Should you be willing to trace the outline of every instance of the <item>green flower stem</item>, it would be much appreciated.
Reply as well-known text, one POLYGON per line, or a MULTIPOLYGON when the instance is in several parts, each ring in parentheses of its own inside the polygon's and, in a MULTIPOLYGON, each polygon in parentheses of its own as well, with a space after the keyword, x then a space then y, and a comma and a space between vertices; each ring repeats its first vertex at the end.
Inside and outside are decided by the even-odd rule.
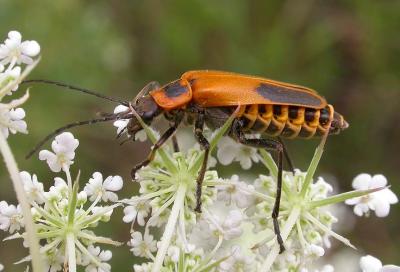
POLYGON ((71 272, 76 272, 76 262, 75 243, 75 238, 73 233, 71 232, 69 232, 66 237, 66 245, 68 260, 68 271, 71 272))
MULTIPOLYGON (((68 219, 68 224, 69 226, 73 226, 74 224, 75 215, 77 203, 77 199, 79 186, 79 181, 80 173, 78 173, 78 175, 73 186, 72 191, 73 192, 70 192, 71 199, 69 204, 68 219)), ((67 175, 71 176, 70 175, 69 172, 68 170, 67 175)))
POLYGON ((18 167, 12 152, 4 135, 0 129, 0 150, 11 178, 16 195, 21 208, 24 220, 27 236, 26 238, 28 242, 29 246, 30 253, 32 260, 32 267, 34 272, 43 272, 43 267, 42 260, 40 255, 39 246, 38 240, 36 236, 36 229, 32 218, 31 209, 26 194, 24 190, 22 181, 20 176, 18 167))
POLYGON ((187 188, 187 183, 182 181, 179 186, 176 194, 174 203, 167 223, 161 240, 161 244, 159 249, 157 253, 155 261, 151 271, 154 272, 160 272, 166 254, 171 241, 171 239, 174 233, 180 210, 184 208, 184 199, 186 194, 187 188))
POLYGON ((324 150, 324 146, 328 135, 326 134, 325 134, 322 139, 315 152, 309 167, 300 193, 300 197, 304 199, 305 196, 307 191, 310 187, 310 183, 311 183, 317 167, 322 156, 324 150))
MULTIPOLYGON (((284 242, 285 242, 296 223, 300 215, 301 209, 300 207, 296 206, 294 206, 290 213, 290 214, 282 229, 281 234, 283 241, 284 242)), ((266 272, 270 271, 271 268, 276 259, 279 254, 279 249, 280 249, 279 245, 276 240, 274 246, 272 249, 265 260, 261 267, 261 268, 260 272, 266 272)))
POLYGON ((338 203, 343 202, 348 199, 364 196, 374 192, 376 192, 386 188, 387 187, 381 187, 372 189, 364 190, 356 190, 339 194, 320 200, 318 200, 310 202, 309 206, 309 210, 314 209, 314 208, 338 203))

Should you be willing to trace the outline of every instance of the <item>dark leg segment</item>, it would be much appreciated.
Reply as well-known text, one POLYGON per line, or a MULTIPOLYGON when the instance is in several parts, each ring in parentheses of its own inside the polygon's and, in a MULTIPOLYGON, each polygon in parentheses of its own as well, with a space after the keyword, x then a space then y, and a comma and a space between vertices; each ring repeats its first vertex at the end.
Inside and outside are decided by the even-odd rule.
POLYGON ((131 171, 131 176, 132 180, 135 180, 135 175, 138 170, 143 167, 148 165, 154 158, 157 151, 174 133, 177 129, 179 125, 182 120, 181 114, 177 114, 177 118, 174 123, 159 139, 153 146, 148 158, 135 166, 133 168, 131 171))
POLYGON ((174 152, 178 152, 180 151, 176 135, 174 134, 172 137, 173 148, 174 152))
POLYGON ((280 204, 281 195, 282 187, 282 174, 283 168, 282 164, 283 150, 283 145, 278 141, 273 140, 269 139, 250 139, 246 138, 242 130, 242 124, 240 120, 235 120, 232 128, 233 136, 236 137, 239 142, 245 145, 254 147, 259 148, 264 148, 270 150, 277 151, 278 155, 278 166, 277 187, 276 196, 274 206, 272 213, 272 217, 273 221, 274 229, 280 248, 280 253, 282 253, 285 249, 281 235, 278 220, 280 204))
POLYGON ((278 140, 281 144, 283 148, 283 151, 286 162, 288 163, 289 169, 292 172, 294 172, 294 165, 291 159, 290 158, 288 151, 284 142, 281 138, 282 137, 277 137, 278 140))
POLYGON ((201 213, 201 208, 202 184, 205 174, 207 167, 208 157, 209 155, 210 145, 208 141, 204 136, 203 134, 204 120, 204 112, 200 112, 195 123, 195 136, 202 149, 205 151, 204 156, 203 162, 196 181, 197 185, 196 190, 196 204, 195 211, 201 213))

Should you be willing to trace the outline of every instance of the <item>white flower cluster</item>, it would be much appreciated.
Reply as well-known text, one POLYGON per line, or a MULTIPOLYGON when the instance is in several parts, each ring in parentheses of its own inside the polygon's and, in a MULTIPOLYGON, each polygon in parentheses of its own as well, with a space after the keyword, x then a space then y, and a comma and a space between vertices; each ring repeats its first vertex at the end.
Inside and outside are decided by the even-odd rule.
MULTIPOLYGON (((213 271, 217 272, 232 271, 334 271, 333 265, 326 265, 319 270, 309 270, 310 265, 322 257, 331 244, 329 238, 337 239, 348 246, 353 247, 347 239, 333 231, 333 226, 338 220, 326 207, 333 204, 345 201, 350 204, 366 205, 377 212, 378 217, 388 215, 390 205, 397 202, 396 196, 387 188, 382 176, 375 176, 376 183, 367 185, 366 175, 361 183, 358 176, 354 182, 355 191, 329 196, 333 188, 321 177, 313 181, 312 177, 320 157, 315 155, 308 172, 284 172, 279 222, 286 251, 282 254, 278 254, 279 248, 274 231, 271 215, 275 200, 277 168, 270 156, 265 156, 254 149, 248 148, 232 153, 236 147, 231 147, 229 142, 219 144, 217 155, 224 165, 236 161, 241 162, 243 169, 249 169, 252 163, 260 161, 269 168, 270 176, 261 175, 255 180, 242 180, 237 174, 228 179, 219 178, 216 171, 207 171, 202 187, 203 199, 202 214, 195 214, 193 210, 195 206, 195 183, 203 154, 197 146, 186 152, 171 153, 170 149, 162 148, 152 163, 138 171, 136 178, 140 185, 139 195, 122 201, 125 205, 123 222, 132 223, 132 238, 129 244, 134 255, 149 260, 140 265, 136 263, 133 268, 135 272, 164 271, 213 271), (164 233, 160 236, 152 228, 163 229, 164 233)), ((213 148, 223 134, 222 130, 214 135, 210 143, 213 148)), ((151 129, 145 127, 149 138, 155 138, 151 129)))
MULTIPOLYGON (((32 212, 37 231, 37 235, 41 242, 41 251, 45 259, 46 271, 63 271, 64 264, 68 263, 70 271, 74 271, 73 264, 84 266, 86 272, 99 271, 105 272, 111 270, 110 261, 112 254, 109 250, 102 250, 94 244, 101 243, 115 245, 121 244, 108 238, 97 236, 92 230, 101 222, 109 221, 114 209, 119 205, 117 196, 115 192, 121 189, 123 185, 122 177, 116 176, 110 176, 104 179, 101 173, 95 172, 85 185, 82 191, 78 191, 79 173, 75 182, 71 180, 70 167, 75 156, 75 150, 80 142, 70 133, 66 132, 57 136, 52 145, 52 151, 40 151, 40 158, 46 161, 53 172, 63 171, 66 175, 66 180, 60 177, 54 178, 54 185, 46 192, 43 183, 39 182, 37 176, 24 171, 20 173, 26 193, 32 207, 32 212)), ((25 238, 23 219, 19 206, 9 205, 4 201, 0 201, 0 229, 7 231, 12 235, 6 239, 25 238)), ((28 257, 23 261, 29 261, 28 257)))
POLYGON ((7 103, 2 103, 3 98, 18 89, 18 85, 27 74, 35 65, 34 57, 38 56, 40 52, 40 45, 35 41, 22 41, 21 34, 17 31, 11 31, 8 34, 8 38, 0 46, 0 132, 7 138, 10 132, 14 134, 18 132, 23 133, 27 133, 27 123, 23 120, 26 112, 20 107, 28 98, 28 93, 19 99, 15 99, 7 103), (24 72, 21 72, 21 65, 28 65, 24 72))

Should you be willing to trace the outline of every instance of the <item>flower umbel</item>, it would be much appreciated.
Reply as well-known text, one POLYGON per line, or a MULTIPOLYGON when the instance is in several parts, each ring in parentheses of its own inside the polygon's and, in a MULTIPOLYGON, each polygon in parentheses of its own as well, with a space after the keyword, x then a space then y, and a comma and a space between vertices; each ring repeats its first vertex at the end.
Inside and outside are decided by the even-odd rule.
MULTIPOLYGON (((108 238, 96 236, 92 230, 101 222, 108 222, 115 207, 121 206, 117 203, 107 206, 106 202, 119 200, 115 192, 122 188, 122 179, 118 176, 110 176, 103 181, 101 173, 96 172, 86 185, 84 190, 79 192, 79 176, 72 182, 69 167, 72 163, 78 143, 71 133, 64 133, 57 136, 52 145, 55 154, 50 155, 55 159, 48 165, 53 172, 57 163, 57 171, 62 169, 66 176, 66 181, 59 176, 54 179, 54 184, 47 192, 43 190, 43 184, 39 182, 37 176, 24 171, 19 174, 24 183, 24 188, 33 207, 33 216, 37 231, 37 236, 43 241, 41 250, 48 268, 52 271, 61 271, 65 263, 68 263, 69 271, 76 271, 76 265, 86 266, 86 271, 110 271, 111 267, 108 263, 112 255, 110 251, 103 251, 94 245, 98 243, 117 245, 121 244, 108 238)), ((8 230, 11 234, 22 229, 22 216, 15 207, 2 201, 0 205, 0 225, 2 230, 8 230)), ((25 238, 25 233, 16 232, 8 239, 25 238)))

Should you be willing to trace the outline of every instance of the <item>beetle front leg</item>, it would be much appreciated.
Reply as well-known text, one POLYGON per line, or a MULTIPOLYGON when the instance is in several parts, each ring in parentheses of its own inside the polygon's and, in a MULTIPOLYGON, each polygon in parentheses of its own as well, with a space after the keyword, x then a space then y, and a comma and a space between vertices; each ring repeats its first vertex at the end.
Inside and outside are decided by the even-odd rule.
POLYGON ((178 114, 172 126, 166 131, 164 133, 153 146, 151 151, 147 158, 147 159, 136 165, 135 165, 131 171, 131 176, 132 180, 135 180, 135 175, 138 170, 143 167, 148 165, 154 158, 158 149, 174 134, 182 120, 182 115, 178 114))
POLYGON ((208 158, 210 149, 210 145, 208 141, 204 136, 203 134, 204 122, 204 112, 200 112, 195 123, 195 132, 194 132, 196 139, 200 145, 201 148, 205 151, 204 153, 204 157, 201 168, 198 175, 196 182, 196 204, 195 211, 201 213, 201 207, 202 185, 207 167, 208 158))
POLYGON ((258 148, 264 148, 268 150, 272 150, 278 152, 278 164, 277 187, 276 196, 274 206, 272 213, 273 224, 274 226, 274 231, 277 237, 277 240, 280 247, 280 253, 284 252, 285 249, 282 237, 281 236, 278 220, 280 205, 282 186, 282 177, 283 167, 282 163, 283 151, 283 145, 278 141, 273 140, 269 139, 250 139, 246 138, 242 128, 242 124, 240 120, 235 120, 232 128, 233 136, 236 137, 239 142, 245 145, 258 148))

